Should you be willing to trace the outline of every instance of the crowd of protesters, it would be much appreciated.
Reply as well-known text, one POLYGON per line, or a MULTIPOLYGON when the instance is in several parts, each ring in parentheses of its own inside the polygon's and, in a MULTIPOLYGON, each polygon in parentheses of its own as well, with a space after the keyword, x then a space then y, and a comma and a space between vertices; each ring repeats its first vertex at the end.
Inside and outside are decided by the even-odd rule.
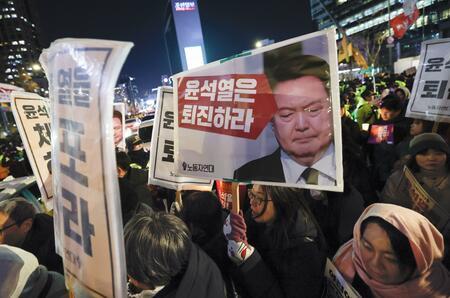
MULTIPOLYGON (((148 185, 148 155, 137 136, 133 136, 127 143, 128 154, 122 151, 116 152, 124 231, 129 297, 326 297, 325 265, 328 257, 362 297, 450 297, 450 132, 449 125, 404 117, 414 76, 381 74, 371 79, 340 82, 344 188, 343 193, 261 185, 248 185, 246 196, 241 197, 242 212, 236 213, 224 209, 214 190, 209 192, 183 191, 181 202, 175 202, 175 192, 161 187, 148 185), (405 177, 409 172, 435 201, 431 212, 414 201, 411 185, 405 177), (371 129, 375 125, 393 125, 393 135, 390 141, 369 142, 371 129)), ((65 295, 62 277, 63 272, 61 258, 55 254, 52 220, 51 216, 37 213, 25 199, 17 198, 0 203, 0 273, 8 278, 0 281, 0 297, 16 294, 33 292, 36 297, 60 297, 65 295), (19 280, 13 287, 8 280, 19 280)), ((5 153, 1 165, 11 171, 10 165, 23 161, 15 157, 14 153, 5 153)), ((4 143, 5 148, 21 147, 4 143)), ((17 167, 27 172, 27 167, 17 167)))

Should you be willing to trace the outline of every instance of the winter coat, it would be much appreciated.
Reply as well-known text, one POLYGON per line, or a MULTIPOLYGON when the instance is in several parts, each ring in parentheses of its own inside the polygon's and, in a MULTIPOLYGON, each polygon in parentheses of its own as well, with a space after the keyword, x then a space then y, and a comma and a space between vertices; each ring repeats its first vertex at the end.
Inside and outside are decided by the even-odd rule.
POLYGON ((354 225, 364 210, 364 201, 362 196, 357 189, 346 183, 343 193, 335 192, 315 191, 305 190, 305 196, 311 211, 317 220, 323 232, 328 245, 329 256, 332 257, 340 246, 352 238, 354 225), (314 192, 318 194, 313 196, 314 192))
POLYGON ((240 282, 251 297, 320 297, 323 288, 324 278, 323 279, 326 254, 324 247, 319 242, 319 232, 312 220, 303 211, 298 210, 295 221, 288 229, 287 234, 288 240, 280 244, 275 243, 272 232, 274 225, 257 224, 247 216, 247 229, 248 241, 255 249, 252 255, 239 268, 240 282))
POLYGON ((52 216, 42 213, 35 214, 32 227, 28 233, 24 241, 20 247, 36 256, 40 264, 45 266, 48 270, 57 272, 64 274, 62 258, 56 254, 55 247, 54 225, 52 216))
MULTIPOLYGON (((430 184, 430 178, 422 172, 418 172, 413 175, 426 191, 442 208, 447 214, 447 219, 446 224, 442 224, 445 220, 440 219, 433 213, 430 212, 422 214, 426 217, 435 225, 444 236, 445 244, 445 256, 443 262, 446 267, 450 270, 450 173, 443 174, 442 177, 436 177, 435 180, 440 181, 435 187, 430 184)), ((398 170, 390 176, 382 192, 381 198, 381 202, 394 204, 413 209, 413 203, 409 194, 410 186, 403 174, 403 170, 398 170)))
POLYGON ((188 298, 207 298, 211 297, 218 298, 225 298, 226 294, 225 285, 220 271, 214 262, 199 248, 194 244, 192 244, 190 252, 189 261, 186 270, 181 273, 172 279, 170 283, 154 296, 156 298, 165 297, 188 298))

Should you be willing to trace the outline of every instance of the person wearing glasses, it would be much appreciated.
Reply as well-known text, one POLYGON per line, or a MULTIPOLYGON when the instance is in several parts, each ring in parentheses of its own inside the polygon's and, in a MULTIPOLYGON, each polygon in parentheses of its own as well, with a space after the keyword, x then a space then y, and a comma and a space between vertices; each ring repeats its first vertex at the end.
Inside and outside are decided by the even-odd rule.
POLYGON ((319 57, 311 55, 302 55, 301 44, 294 44, 264 53, 264 71, 269 81, 277 108, 271 122, 272 129, 280 147, 271 154, 249 162, 238 168, 234 174, 234 179, 249 181, 261 181, 284 182, 292 184, 336 185, 336 177, 335 150, 333 140, 333 127, 330 90, 330 69, 328 63, 319 57))
POLYGON ((53 218, 46 214, 37 212, 34 206, 23 198, 14 198, 0 202, 0 244, 6 244, 12 246, 18 247, 33 254, 37 257, 39 264, 44 265, 48 270, 57 272, 64 274, 62 259, 55 251, 55 244, 53 218))
POLYGON ((228 240, 228 254, 230 258, 236 265, 240 275, 239 280, 241 285, 251 297, 320 297, 322 293, 324 284, 324 272, 326 257, 326 244, 319 227, 304 201, 299 189, 259 185, 255 185, 249 191, 250 209, 245 218, 240 214, 231 212, 224 225, 224 233, 228 240))

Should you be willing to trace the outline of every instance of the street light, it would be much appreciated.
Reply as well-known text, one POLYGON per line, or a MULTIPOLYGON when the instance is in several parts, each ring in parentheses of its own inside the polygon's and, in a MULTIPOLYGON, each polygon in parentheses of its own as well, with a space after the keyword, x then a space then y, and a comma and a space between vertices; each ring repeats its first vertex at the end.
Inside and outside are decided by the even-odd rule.
POLYGON ((261 40, 258 40, 255 44, 255 48, 261 48, 261 47, 269 45, 274 43, 274 40, 272 39, 265 39, 261 40))
POLYGON ((32 69, 35 71, 40 71, 42 69, 40 65, 36 63, 32 64, 32 69))

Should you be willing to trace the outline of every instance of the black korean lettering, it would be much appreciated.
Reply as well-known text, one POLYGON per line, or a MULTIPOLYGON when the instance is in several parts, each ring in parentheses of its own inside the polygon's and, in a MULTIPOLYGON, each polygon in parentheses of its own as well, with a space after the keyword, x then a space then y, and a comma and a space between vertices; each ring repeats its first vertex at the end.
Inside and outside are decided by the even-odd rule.
POLYGON ((74 70, 74 79, 78 81, 89 81, 90 79, 90 77, 86 70, 87 69, 85 69, 81 67, 76 67, 74 70))
POLYGON ((163 124, 163 128, 168 129, 174 129, 173 125, 174 123, 174 115, 173 111, 167 111, 164 113, 163 124))
POLYGON ((445 69, 450 69, 450 58, 445 64, 445 69))
POLYGON ((71 97, 72 81, 72 69, 70 68, 67 70, 61 69, 59 70, 57 75, 58 91, 58 100, 59 104, 72 105, 71 97))
POLYGON ((61 151, 68 154, 74 158, 84 162, 86 161, 86 155, 85 151, 81 150, 81 135, 84 135, 84 127, 83 123, 78 122, 63 118, 60 118, 60 127, 64 129, 63 131, 62 142, 60 143, 61 151))
POLYGON ((89 108, 90 104, 90 91, 89 93, 90 83, 88 82, 75 82, 74 85, 74 101, 76 106, 89 108))
POLYGON ((74 82, 73 86, 74 92, 74 101, 76 106, 89 108, 90 104, 90 89, 91 85, 89 81, 90 77, 85 69, 77 66, 74 70, 74 82))
POLYGON ((441 69, 444 64, 443 65, 444 59, 445 58, 439 57, 435 57, 437 58, 432 58, 428 59, 426 64, 425 65, 425 72, 439 72, 443 69, 441 69))
POLYGON ((39 105, 37 111, 39 114, 39 116, 44 116, 48 118, 49 118, 48 112, 46 106, 42 105, 39 105))
POLYGON ((441 82, 437 81, 434 81, 425 81, 425 84, 422 91, 426 93, 421 94, 421 98, 436 98, 437 96, 436 92, 438 91, 439 83, 441 82))
POLYGON ((33 130, 39 133, 39 147, 42 147, 44 144, 51 145, 51 134, 50 125, 49 123, 39 124, 41 123, 37 123, 33 126, 33 130))
POLYGON ((71 222, 78 226, 78 207, 76 195, 62 187, 62 197, 68 201, 71 205, 70 210, 63 205, 63 216, 64 230, 64 234, 75 241, 77 243, 81 245, 82 243, 82 239, 80 235, 75 231, 71 227, 71 222))
POLYGON ((48 170, 50 174, 52 173, 51 164, 51 152, 49 152, 51 151, 47 152, 45 156, 43 157, 45 161, 47 161, 46 165, 48 170))
POLYGON ((92 249, 91 236, 95 236, 95 232, 94 227, 89 221, 89 217, 88 202, 82 198, 80 198, 81 219, 82 227, 83 247, 84 251, 87 255, 92 256, 92 249))
POLYGON ((440 85, 437 97, 439 99, 443 99, 446 89, 448 82, 447 80, 443 80, 440 85))
POLYGON ((76 171, 75 166, 75 159, 71 158, 69 160, 69 166, 67 166, 61 163, 60 165, 60 169, 62 173, 63 174, 73 179, 73 180, 86 187, 88 187, 88 177, 76 171))
POLYGON ((23 109, 27 119, 37 119, 38 117, 37 112, 35 106, 31 105, 25 105, 22 107, 23 109))
POLYGON ((162 161, 169 162, 174 162, 174 141, 169 140, 165 140, 164 149, 163 153, 167 155, 162 157, 162 161))

